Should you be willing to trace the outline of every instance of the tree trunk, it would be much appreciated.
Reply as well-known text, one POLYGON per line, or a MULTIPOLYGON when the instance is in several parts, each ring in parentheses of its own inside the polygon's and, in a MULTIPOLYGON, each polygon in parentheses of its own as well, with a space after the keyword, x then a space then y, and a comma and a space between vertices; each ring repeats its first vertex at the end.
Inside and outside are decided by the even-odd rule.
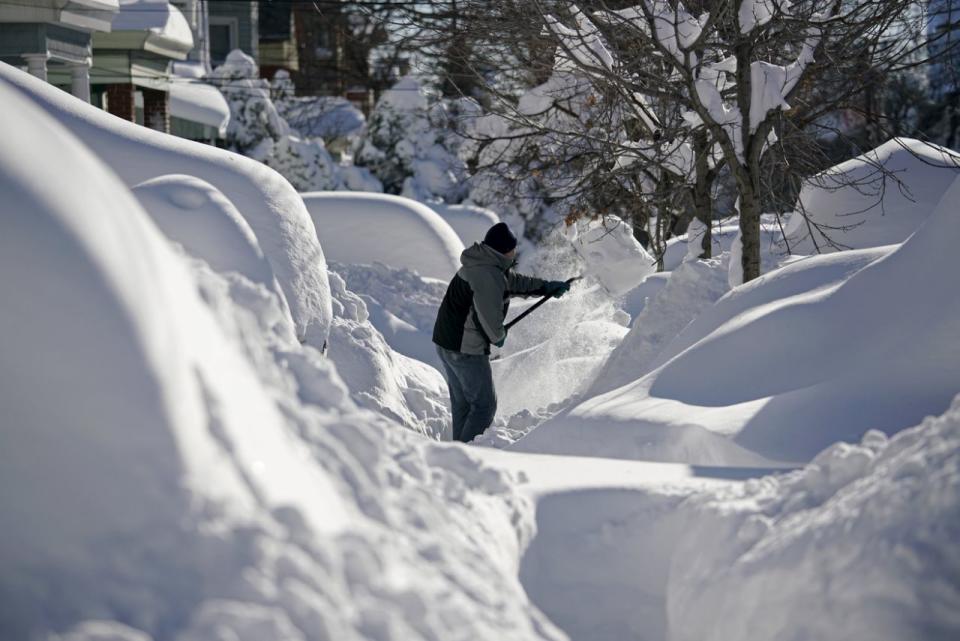
POLYGON ((709 167, 708 156, 708 141, 704 132, 698 131, 695 140, 695 180, 691 194, 694 206, 694 217, 706 226, 701 245, 702 251, 700 259, 708 259, 712 257, 712 201, 710 192, 713 180, 713 173, 709 167))
POLYGON ((751 188, 741 189, 740 202, 739 225, 742 245, 741 262, 744 283, 751 281, 761 275, 760 245, 760 226, 761 204, 758 191, 751 188))

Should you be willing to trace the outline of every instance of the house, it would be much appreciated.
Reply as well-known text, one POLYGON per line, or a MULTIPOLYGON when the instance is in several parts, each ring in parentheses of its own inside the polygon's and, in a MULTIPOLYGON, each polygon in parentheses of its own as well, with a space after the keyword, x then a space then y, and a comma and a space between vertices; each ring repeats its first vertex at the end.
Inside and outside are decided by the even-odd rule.
POLYGON ((194 45, 192 33, 183 14, 166 0, 121 0, 119 13, 115 16, 111 31, 98 33, 93 38, 92 102, 119 117, 140 123, 163 132, 169 132, 169 81, 171 61, 184 60, 194 45), (138 107, 142 110, 139 119, 136 112, 138 107))
POLYGON ((367 114, 372 108, 377 92, 390 86, 395 77, 381 79, 371 60, 371 51, 386 41, 387 34, 378 16, 353 12, 337 3, 291 2, 278 2, 274 0, 259 0, 260 32, 260 76, 269 79, 280 69, 289 72, 299 96, 344 96, 367 114))
POLYGON ((17 67, 24 68, 34 76, 57 85, 83 100, 90 101, 90 81, 92 61, 92 44, 95 34, 109 33, 119 8, 118 0, 3 0, 0 4, 0 60, 17 67))
POLYGON ((277 70, 285 70, 292 73, 299 71, 299 55, 295 22, 295 5, 288 2, 261 2, 259 4, 259 62, 261 78, 272 79, 277 70))

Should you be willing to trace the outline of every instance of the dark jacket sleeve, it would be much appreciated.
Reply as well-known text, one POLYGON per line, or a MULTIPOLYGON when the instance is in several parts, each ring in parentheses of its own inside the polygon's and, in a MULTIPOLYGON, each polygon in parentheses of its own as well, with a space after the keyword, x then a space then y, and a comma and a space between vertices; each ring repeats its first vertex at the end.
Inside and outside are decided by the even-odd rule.
POLYGON ((507 294, 513 296, 524 296, 545 295, 544 287, 547 281, 538 278, 512 272, 507 273, 507 294))

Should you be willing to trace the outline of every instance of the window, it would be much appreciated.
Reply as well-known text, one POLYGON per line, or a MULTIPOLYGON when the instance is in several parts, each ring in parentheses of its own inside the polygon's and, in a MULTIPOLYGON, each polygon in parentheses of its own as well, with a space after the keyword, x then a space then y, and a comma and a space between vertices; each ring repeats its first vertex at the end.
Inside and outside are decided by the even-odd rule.
POLYGON ((209 40, 211 63, 215 66, 223 63, 230 52, 238 47, 238 35, 239 27, 238 20, 234 18, 211 17, 209 19, 209 40))

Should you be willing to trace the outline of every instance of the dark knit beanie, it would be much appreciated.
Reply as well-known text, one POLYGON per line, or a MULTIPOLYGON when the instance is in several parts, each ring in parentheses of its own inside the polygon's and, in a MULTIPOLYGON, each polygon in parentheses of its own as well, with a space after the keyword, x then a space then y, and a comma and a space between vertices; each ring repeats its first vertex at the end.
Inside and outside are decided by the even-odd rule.
POLYGON ((502 254, 506 254, 516 248, 517 242, 516 238, 505 223, 499 222, 490 228, 487 232, 484 238, 483 243, 502 254))

